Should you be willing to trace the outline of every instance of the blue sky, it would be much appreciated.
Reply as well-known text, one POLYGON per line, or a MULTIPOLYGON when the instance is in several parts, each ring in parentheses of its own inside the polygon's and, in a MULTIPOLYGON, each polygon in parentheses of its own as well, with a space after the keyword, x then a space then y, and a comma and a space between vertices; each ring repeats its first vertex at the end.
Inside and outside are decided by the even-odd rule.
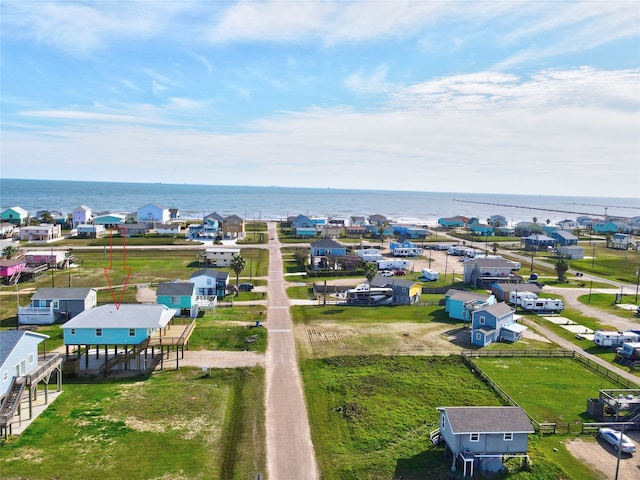
POLYGON ((1 0, 0 4, 1 50, 1 177, 244 185, 266 185, 403 190, 640 197, 640 6, 634 1, 321 1, 212 2, 208 1, 57 1, 1 0))

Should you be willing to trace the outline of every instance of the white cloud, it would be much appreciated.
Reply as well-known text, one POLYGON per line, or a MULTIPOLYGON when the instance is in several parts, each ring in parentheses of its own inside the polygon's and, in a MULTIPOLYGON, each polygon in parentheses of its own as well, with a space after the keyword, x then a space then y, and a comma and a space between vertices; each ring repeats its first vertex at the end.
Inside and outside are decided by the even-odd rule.
POLYGON ((73 112, 30 112, 35 115, 77 119, 79 127, 33 132, 3 131, 3 175, 17 177, 26 164, 35 169, 43 157, 62 166, 71 165, 78 178, 95 178, 95 165, 106 164, 110 169, 99 174, 106 180, 121 180, 111 172, 126 171, 131 181, 148 179, 148 165, 154 164, 154 181, 202 183, 203 178, 215 179, 215 183, 416 190, 429 191, 488 191, 514 193, 586 195, 603 195, 632 197, 639 195, 640 147, 638 140, 638 71, 603 72, 588 68, 571 70, 546 70, 524 79, 512 75, 489 72, 440 79, 408 88, 396 94, 391 105, 381 111, 362 113, 349 108, 313 109, 303 112, 286 112, 246 124, 243 133, 213 133, 182 124, 180 129, 154 128, 152 123, 134 122, 128 117, 171 119, 173 110, 198 113, 208 106, 187 98, 172 98, 163 108, 138 104, 121 108, 122 118, 105 114, 106 108, 97 106, 99 113, 73 112), (186 166, 177 171, 176 164, 186 166))
POLYGON ((385 79, 389 69, 386 65, 380 65, 370 76, 365 76, 362 71, 355 72, 347 76, 344 81, 345 86, 350 90, 358 94, 381 93, 388 92, 392 85, 385 79))

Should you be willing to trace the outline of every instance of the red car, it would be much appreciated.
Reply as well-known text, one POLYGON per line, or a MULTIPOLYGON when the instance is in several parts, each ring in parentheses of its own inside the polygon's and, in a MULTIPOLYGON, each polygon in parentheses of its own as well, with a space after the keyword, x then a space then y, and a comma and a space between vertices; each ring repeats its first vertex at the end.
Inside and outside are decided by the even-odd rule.
POLYGON ((394 270, 394 275, 401 276, 405 275, 407 273, 403 270, 396 270, 395 272, 394 270))

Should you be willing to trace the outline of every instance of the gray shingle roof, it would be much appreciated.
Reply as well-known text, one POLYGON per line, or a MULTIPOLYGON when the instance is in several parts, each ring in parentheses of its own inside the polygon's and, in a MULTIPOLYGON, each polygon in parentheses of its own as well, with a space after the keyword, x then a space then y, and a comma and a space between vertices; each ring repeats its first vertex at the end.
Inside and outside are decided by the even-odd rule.
POLYGON ((195 287, 196 287, 194 283, 186 282, 165 282, 163 283, 159 283, 157 289, 157 295, 165 295, 186 296, 190 296, 193 294, 195 287))
POLYGON ((514 312, 514 309, 505 302, 502 302, 494 304, 484 306, 474 311, 474 315, 480 312, 484 311, 489 313, 497 318, 502 317, 510 313, 514 312))
POLYGON ((39 288, 32 297, 32 299, 39 300, 83 300, 88 296, 92 289, 90 288, 69 288, 62 287, 58 288, 39 288))
POLYGON ((438 410, 444 411, 454 434, 477 433, 534 433, 531 423, 523 410, 519 407, 485 407, 439 407, 438 410))
POLYGON ((207 276, 218 279, 225 280, 229 277, 229 272, 221 271, 209 268, 206 269, 198 270, 191 275, 190 278, 201 276, 207 276))

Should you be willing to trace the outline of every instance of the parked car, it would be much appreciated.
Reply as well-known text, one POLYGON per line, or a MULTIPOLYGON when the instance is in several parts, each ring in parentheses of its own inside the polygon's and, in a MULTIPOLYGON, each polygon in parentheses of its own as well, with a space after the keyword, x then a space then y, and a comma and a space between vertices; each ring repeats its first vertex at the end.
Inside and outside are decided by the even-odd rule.
POLYGON ((394 274, 394 272, 387 270, 383 270, 378 273, 379 276, 388 277, 392 277, 394 274))
POLYGON ((407 273, 403 270, 397 270, 392 273, 398 276, 402 276, 406 274, 407 273))
POLYGON ((599 429, 598 434, 601 438, 610 444, 616 452, 620 448, 621 452, 626 453, 633 453, 636 451, 636 447, 629 437, 623 434, 619 431, 609 428, 604 427, 599 429), (622 435, 622 441, 620 440, 622 435))
POLYGON ((249 283, 241 283, 239 286, 239 291, 241 291, 248 292, 253 290, 254 286, 253 284, 249 283))

